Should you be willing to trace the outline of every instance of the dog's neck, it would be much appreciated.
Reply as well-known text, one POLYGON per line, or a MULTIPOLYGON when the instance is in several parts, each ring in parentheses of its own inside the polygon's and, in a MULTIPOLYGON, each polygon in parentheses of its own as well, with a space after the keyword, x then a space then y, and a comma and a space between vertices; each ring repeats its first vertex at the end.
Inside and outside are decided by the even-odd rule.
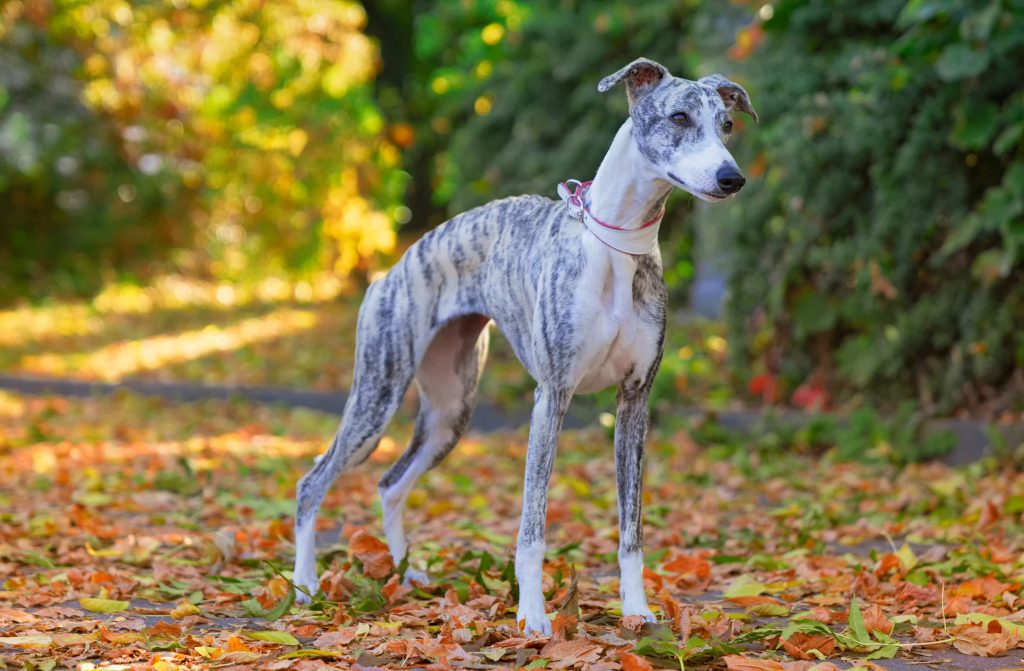
POLYGON ((617 133, 597 172, 592 184, 587 192, 587 203, 591 213, 602 221, 627 230, 638 229, 659 213, 672 188, 671 184, 658 176, 640 152, 632 135, 633 120, 627 119, 617 133))

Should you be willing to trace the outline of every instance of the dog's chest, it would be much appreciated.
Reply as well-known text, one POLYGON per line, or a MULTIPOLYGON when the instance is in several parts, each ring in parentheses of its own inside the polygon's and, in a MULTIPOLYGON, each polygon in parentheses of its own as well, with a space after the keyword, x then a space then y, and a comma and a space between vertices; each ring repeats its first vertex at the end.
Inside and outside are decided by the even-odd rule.
POLYGON ((633 377, 644 377, 655 359, 660 339, 660 327, 644 316, 643 306, 638 304, 634 289, 634 280, 637 270, 637 263, 631 256, 601 251, 591 256, 588 273, 582 286, 582 339, 577 378, 577 393, 589 393, 616 385, 633 377))

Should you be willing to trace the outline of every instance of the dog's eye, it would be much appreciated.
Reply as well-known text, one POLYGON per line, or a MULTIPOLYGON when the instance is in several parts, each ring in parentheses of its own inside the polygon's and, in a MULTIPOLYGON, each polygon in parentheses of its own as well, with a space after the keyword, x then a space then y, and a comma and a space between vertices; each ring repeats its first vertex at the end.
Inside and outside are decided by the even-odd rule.
POLYGON ((723 125, 723 132, 727 134, 732 132, 733 128, 733 123, 731 120, 727 120, 723 125))
POLYGON ((670 117, 673 122, 674 123, 680 126, 689 126, 691 123, 690 118, 688 114, 684 112, 679 112, 674 114, 670 117))

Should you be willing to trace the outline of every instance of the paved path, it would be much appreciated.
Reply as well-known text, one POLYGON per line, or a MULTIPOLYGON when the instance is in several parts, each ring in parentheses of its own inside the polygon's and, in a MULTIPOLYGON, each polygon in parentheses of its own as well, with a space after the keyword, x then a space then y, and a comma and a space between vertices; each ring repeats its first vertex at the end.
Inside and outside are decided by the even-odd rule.
MULTIPOLYGON (((53 395, 78 398, 107 395, 126 390, 144 395, 188 402, 215 399, 242 399, 253 402, 303 407, 341 415, 347 395, 343 391, 325 392, 268 386, 210 385, 129 380, 117 383, 0 374, 0 389, 33 395, 53 395)), ((957 439, 955 449, 941 460, 949 465, 964 465, 991 453, 993 428, 982 422, 954 419, 932 421, 930 430, 951 431, 957 439)), ((485 402, 479 402, 472 420, 471 430, 489 432, 519 428, 529 423, 529 409, 507 409, 485 402)), ((716 411, 715 416, 724 427, 746 433, 760 431, 766 418, 765 411, 738 409, 716 411)), ((600 410, 585 397, 575 399, 564 424, 565 428, 582 428, 595 422, 600 410)), ((799 425, 808 421, 809 415, 792 410, 770 411, 777 422, 799 425)), ((1024 442, 1024 425, 997 428, 1010 447, 1024 442)), ((704 411, 693 407, 680 407, 679 412, 685 415, 699 415, 704 411)))

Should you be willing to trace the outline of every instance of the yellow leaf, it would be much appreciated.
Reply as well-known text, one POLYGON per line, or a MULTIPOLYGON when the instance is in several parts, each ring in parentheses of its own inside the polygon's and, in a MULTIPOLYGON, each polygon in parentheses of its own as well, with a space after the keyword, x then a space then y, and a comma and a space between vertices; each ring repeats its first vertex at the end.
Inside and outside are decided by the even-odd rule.
POLYGON ((0 637, 0 644, 14 646, 49 646, 53 642, 51 636, 41 635, 25 635, 27 636, 0 637))
POLYGON ((105 613, 121 612, 130 608, 130 602, 101 598, 81 598, 79 601, 80 605, 87 611, 105 613))
POLYGON ((904 572, 909 572, 916 566, 917 562, 916 556, 913 550, 906 542, 896 553, 904 572))
POLYGON ((180 619, 190 615, 197 615, 201 614, 197 606, 187 601, 184 601, 172 609, 169 614, 172 619, 180 619))
POLYGON ((300 645, 299 641, 291 634, 287 632, 274 630, 267 631, 247 632, 245 636, 258 640, 285 645, 300 645))

